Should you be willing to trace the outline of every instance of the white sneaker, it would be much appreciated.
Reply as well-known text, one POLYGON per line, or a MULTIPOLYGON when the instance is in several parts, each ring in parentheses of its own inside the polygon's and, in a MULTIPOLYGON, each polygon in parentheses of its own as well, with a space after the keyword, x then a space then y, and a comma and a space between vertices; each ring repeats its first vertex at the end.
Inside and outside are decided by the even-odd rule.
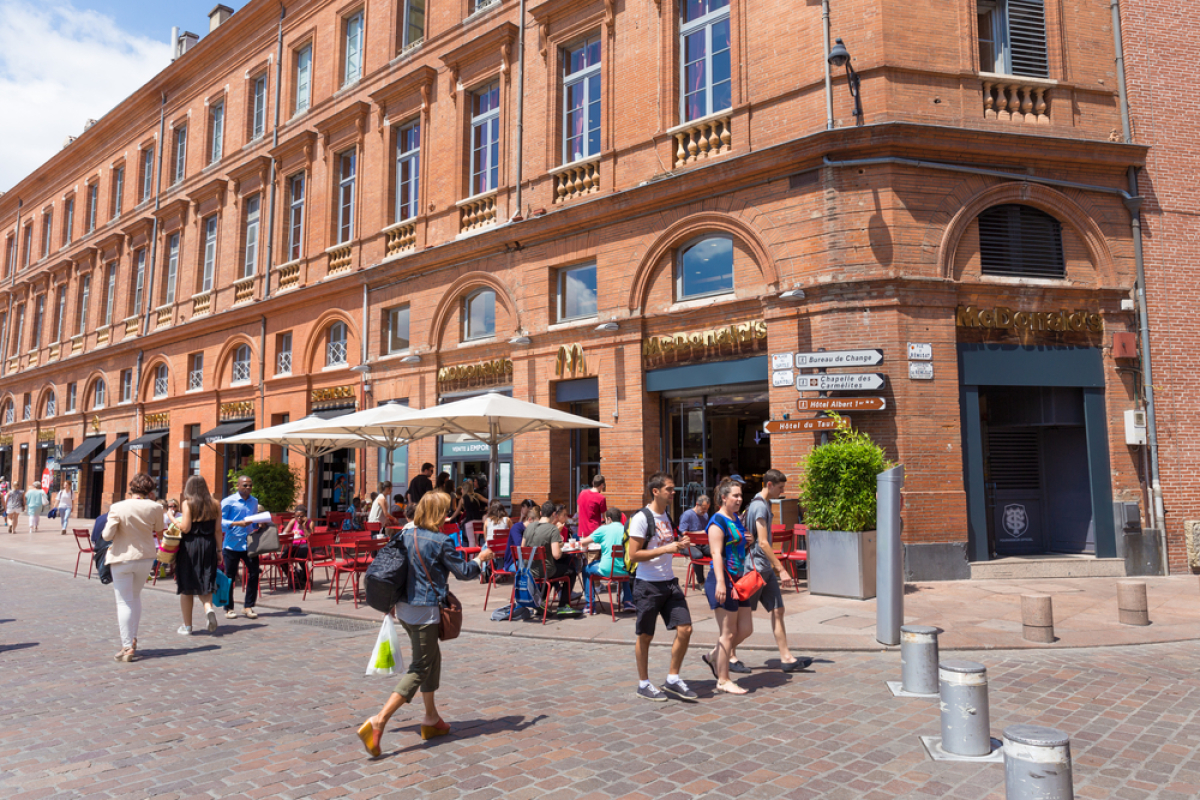
POLYGON ((181 625, 177 630, 177 634, 184 636, 190 636, 192 633, 192 626, 181 625))

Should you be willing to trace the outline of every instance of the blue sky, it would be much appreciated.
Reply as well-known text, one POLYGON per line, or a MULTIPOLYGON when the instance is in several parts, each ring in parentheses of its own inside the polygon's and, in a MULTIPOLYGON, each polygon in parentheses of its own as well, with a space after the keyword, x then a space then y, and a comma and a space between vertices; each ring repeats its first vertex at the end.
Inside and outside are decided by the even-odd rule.
MULTIPOLYGON (((100 118, 168 65, 171 53, 169 42, 172 26, 204 36, 208 31, 208 14, 217 4, 217 0, 0 0, 0 91, 4 112, 0 117, 0 192, 7 191, 58 152, 68 136, 80 134, 87 120, 100 118)), ((228 0, 224 4, 238 11, 248 0, 228 0)))

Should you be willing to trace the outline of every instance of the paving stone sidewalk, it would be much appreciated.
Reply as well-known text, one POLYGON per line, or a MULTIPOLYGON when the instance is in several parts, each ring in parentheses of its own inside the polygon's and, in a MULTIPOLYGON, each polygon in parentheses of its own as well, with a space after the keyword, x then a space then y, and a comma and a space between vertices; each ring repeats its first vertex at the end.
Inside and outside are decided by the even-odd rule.
MULTIPOLYGON (((147 591, 140 643, 146 658, 128 666, 110 660, 118 645, 112 588, 39 567, 0 562, 0 793, 6 798, 262 797, 601 798, 785 797, 842 800, 945 797, 1003 799, 1002 764, 935 763, 927 759, 917 737, 939 732, 936 701, 892 698, 883 682, 899 675, 898 653, 824 653, 809 673, 784 676, 758 653, 746 655, 755 672, 742 681, 752 692, 745 697, 713 696, 713 680, 693 651, 682 674, 701 695, 700 702, 653 704, 635 699, 632 651, 626 646, 466 634, 447 646, 440 703, 456 734, 423 744, 407 708, 395 716, 384 740, 385 759, 367 760, 352 731, 388 694, 394 679, 362 677, 377 629, 374 622, 281 612, 223 625, 216 635, 177 636, 178 602, 166 593, 147 591)), ((957 653, 980 660, 990 668, 992 735, 1019 721, 1053 725, 1071 734, 1077 798, 1184 800, 1200 796, 1200 643, 1178 643, 1132 647, 957 653)), ((659 681, 666 669, 665 652, 654 651, 651 675, 659 681)))

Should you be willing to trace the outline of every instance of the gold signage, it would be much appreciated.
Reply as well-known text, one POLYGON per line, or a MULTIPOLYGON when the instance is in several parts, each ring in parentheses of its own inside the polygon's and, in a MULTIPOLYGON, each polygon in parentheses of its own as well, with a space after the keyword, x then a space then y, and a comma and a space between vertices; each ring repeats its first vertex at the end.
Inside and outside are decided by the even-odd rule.
POLYGON ((439 369, 437 379, 439 384, 462 382, 478 384, 497 384, 506 382, 512 378, 513 366, 510 359, 502 358, 475 364, 450 366, 439 369))
POLYGON ((10 434, 6 435, 0 435, 0 446, 7 446, 11 447, 13 444, 13 436, 10 434))
POLYGON ((755 350, 766 345, 767 329, 764 320, 757 320, 712 329, 665 336, 649 337, 643 340, 643 359, 647 366, 664 361, 685 361, 716 356, 725 353, 735 353, 755 350))
POLYGON ((1099 314, 1082 310, 1071 312, 1065 309, 1045 312, 1029 311, 1016 311, 1004 306, 997 306, 991 309, 976 308, 972 306, 959 306, 956 315, 956 326, 961 327, 1013 330, 1017 332, 1041 331, 1060 332, 1084 332, 1099 333, 1103 331, 1103 320, 1099 314))
POLYGON ((579 344, 561 345, 556 356, 555 373, 558 378, 582 376, 589 374, 584 351, 579 344))
POLYGON ((98 433, 101 427, 101 423, 98 416, 94 415, 90 423, 93 431, 98 433))
POLYGON ((254 416, 254 405, 253 401, 242 401, 219 404, 219 418, 222 420, 251 418, 254 416))
POLYGON ((341 386, 311 389, 311 403, 316 404, 326 403, 337 401, 349 400, 354 401, 356 398, 356 389, 354 385, 345 385, 341 386))
POLYGON ((56 438, 56 430, 53 428, 46 428, 48 429, 43 429, 38 432, 37 440, 40 442, 53 442, 56 438))
POLYGON ((144 418, 144 430, 159 430, 169 428, 169 412, 160 412, 158 413, 146 414, 144 418))

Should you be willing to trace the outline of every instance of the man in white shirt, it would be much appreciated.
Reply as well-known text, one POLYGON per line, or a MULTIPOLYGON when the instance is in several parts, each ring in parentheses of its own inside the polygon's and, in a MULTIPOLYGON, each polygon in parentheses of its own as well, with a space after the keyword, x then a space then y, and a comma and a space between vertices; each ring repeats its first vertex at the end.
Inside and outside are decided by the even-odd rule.
POLYGON ((635 654, 639 676, 638 697, 653 701, 665 701, 667 696, 650 682, 648 668, 649 648, 654 636, 657 618, 661 616, 668 630, 675 630, 675 639, 672 646, 669 673, 662 689, 684 700, 696 700, 697 696, 680 677, 679 673, 690 642, 692 622, 686 600, 674 574, 672 562, 676 553, 686 552, 686 545, 677 539, 668 511, 675 491, 674 481, 667 473, 657 472, 650 476, 647 486, 652 498, 650 504, 633 515, 629 522, 629 559, 636 569, 633 585, 633 593, 636 610, 635 635, 635 654))

